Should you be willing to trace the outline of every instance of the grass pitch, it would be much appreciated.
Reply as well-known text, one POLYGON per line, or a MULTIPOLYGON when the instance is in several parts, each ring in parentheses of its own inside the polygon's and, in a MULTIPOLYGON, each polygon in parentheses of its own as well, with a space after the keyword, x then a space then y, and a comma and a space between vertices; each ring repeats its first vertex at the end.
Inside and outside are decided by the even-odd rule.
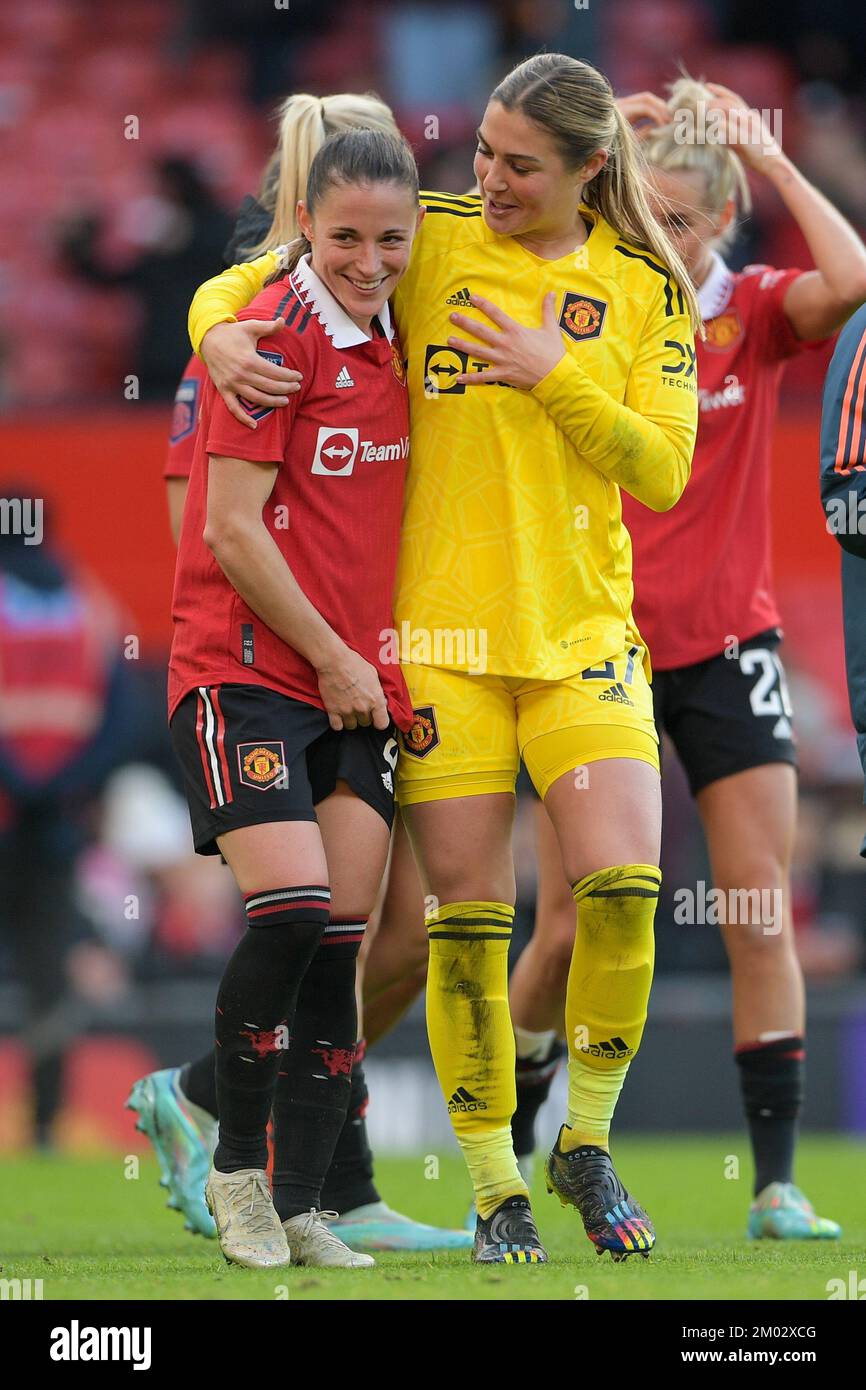
MULTIPOLYGON (((827 1281, 866 1275, 866 1144, 832 1137, 802 1140, 796 1177, 819 1211, 843 1223, 842 1242, 789 1243, 747 1242, 744 1235, 751 1169, 744 1136, 619 1140, 614 1156, 623 1179, 653 1217, 660 1241, 649 1260, 634 1257, 618 1267, 593 1252, 576 1215, 546 1194, 540 1174, 533 1195, 534 1211, 551 1259, 546 1267, 477 1268, 469 1264, 468 1252, 378 1256, 375 1270, 321 1272, 299 1268, 261 1274, 225 1265, 215 1243, 183 1232, 181 1216, 165 1209, 155 1161, 142 1159, 135 1178, 135 1161, 118 1156, 94 1159, 26 1155, 0 1160, 0 1279, 40 1279, 45 1300, 566 1300, 827 1300, 827 1281), (735 1168, 732 1158, 739 1158, 740 1178, 726 1178, 735 1168)), ((440 1156, 438 1179, 424 1178, 435 1166, 426 1158, 380 1160, 377 1170, 380 1188, 393 1206, 433 1223, 460 1225, 468 1203, 468 1181, 459 1156, 440 1156)))

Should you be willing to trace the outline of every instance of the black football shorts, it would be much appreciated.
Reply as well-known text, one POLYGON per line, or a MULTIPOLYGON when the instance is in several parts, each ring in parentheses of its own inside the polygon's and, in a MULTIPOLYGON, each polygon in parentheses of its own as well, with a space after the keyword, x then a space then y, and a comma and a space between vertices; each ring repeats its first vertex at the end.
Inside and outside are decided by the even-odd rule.
POLYGON ((205 855, 219 854, 216 836, 245 826, 276 821, 316 821, 315 807, 335 790, 337 780, 343 780, 391 826, 394 812, 394 776, 398 752, 395 725, 380 731, 371 726, 334 732, 324 711, 259 685, 226 684, 195 689, 180 702, 170 722, 171 740, 183 772, 196 852, 205 855))
POLYGON ((791 706, 783 667, 778 655, 781 633, 771 628, 740 643, 734 654, 722 654, 692 665, 654 673, 652 684, 656 725, 670 736, 685 770, 693 796, 716 780, 765 764, 780 762, 797 765, 791 706))

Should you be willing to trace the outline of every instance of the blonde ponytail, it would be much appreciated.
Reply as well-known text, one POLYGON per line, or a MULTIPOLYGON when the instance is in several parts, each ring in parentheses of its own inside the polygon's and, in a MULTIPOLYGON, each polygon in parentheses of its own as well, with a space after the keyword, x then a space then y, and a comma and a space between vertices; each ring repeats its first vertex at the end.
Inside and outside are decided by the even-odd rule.
POLYGON ((391 109, 374 94, 341 93, 320 98, 307 93, 297 93, 287 98, 278 109, 279 131, 277 145, 264 172, 259 199, 265 209, 272 213, 272 223, 265 237, 245 252, 245 259, 251 260, 265 252, 298 238, 299 230, 296 219, 297 202, 305 197, 308 176, 314 158, 328 137, 339 132, 358 128, 371 129, 394 135, 399 133, 391 109))

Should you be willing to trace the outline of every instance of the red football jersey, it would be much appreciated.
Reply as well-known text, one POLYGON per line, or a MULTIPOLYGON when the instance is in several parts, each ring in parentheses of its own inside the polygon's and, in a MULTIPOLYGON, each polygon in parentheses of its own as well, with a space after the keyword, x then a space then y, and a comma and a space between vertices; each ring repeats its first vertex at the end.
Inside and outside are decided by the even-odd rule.
POLYGON ((412 706, 399 665, 388 660, 387 631, 393 629, 392 603, 409 443, 408 401, 403 363, 386 304, 371 340, 353 322, 304 259, 293 274, 265 289, 239 317, 286 319, 286 328, 260 342, 261 355, 302 372, 304 382, 286 407, 270 410, 249 406, 258 426, 254 433, 233 418, 208 378, 204 385, 202 409, 180 539, 173 600, 174 633, 169 670, 169 718, 184 695, 197 686, 230 683, 259 684, 323 709, 314 668, 270 629, 238 595, 203 540, 210 455, 280 463, 274 487, 262 518, 303 592, 345 643, 377 667, 391 715, 403 730, 412 726, 412 706))
POLYGON ((623 493, 623 518, 633 541, 634 613, 655 669, 664 670, 692 664, 723 652, 730 635, 744 640, 781 622, 771 586, 769 495, 770 446, 781 373, 786 359, 817 344, 798 340, 782 309, 785 292, 802 271, 755 265, 735 274, 716 254, 711 273, 698 292, 707 338, 696 343, 696 365, 700 414, 691 477, 679 502, 668 513, 655 513, 623 493))
POLYGON ((207 370, 203 362, 193 353, 177 389, 163 474, 165 478, 189 478, 194 453, 196 432, 207 370))

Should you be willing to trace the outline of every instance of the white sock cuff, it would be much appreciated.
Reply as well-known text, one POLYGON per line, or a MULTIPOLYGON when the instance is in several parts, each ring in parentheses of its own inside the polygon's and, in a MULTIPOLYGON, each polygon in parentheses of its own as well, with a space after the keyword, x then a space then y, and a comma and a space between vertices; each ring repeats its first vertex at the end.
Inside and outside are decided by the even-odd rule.
POLYGON ((534 1032, 523 1028, 518 1025, 514 1025, 514 1031, 516 1046, 516 1056, 523 1061, 543 1061, 547 1056, 556 1037, 555 1029, 541 1032, 534 1032))

